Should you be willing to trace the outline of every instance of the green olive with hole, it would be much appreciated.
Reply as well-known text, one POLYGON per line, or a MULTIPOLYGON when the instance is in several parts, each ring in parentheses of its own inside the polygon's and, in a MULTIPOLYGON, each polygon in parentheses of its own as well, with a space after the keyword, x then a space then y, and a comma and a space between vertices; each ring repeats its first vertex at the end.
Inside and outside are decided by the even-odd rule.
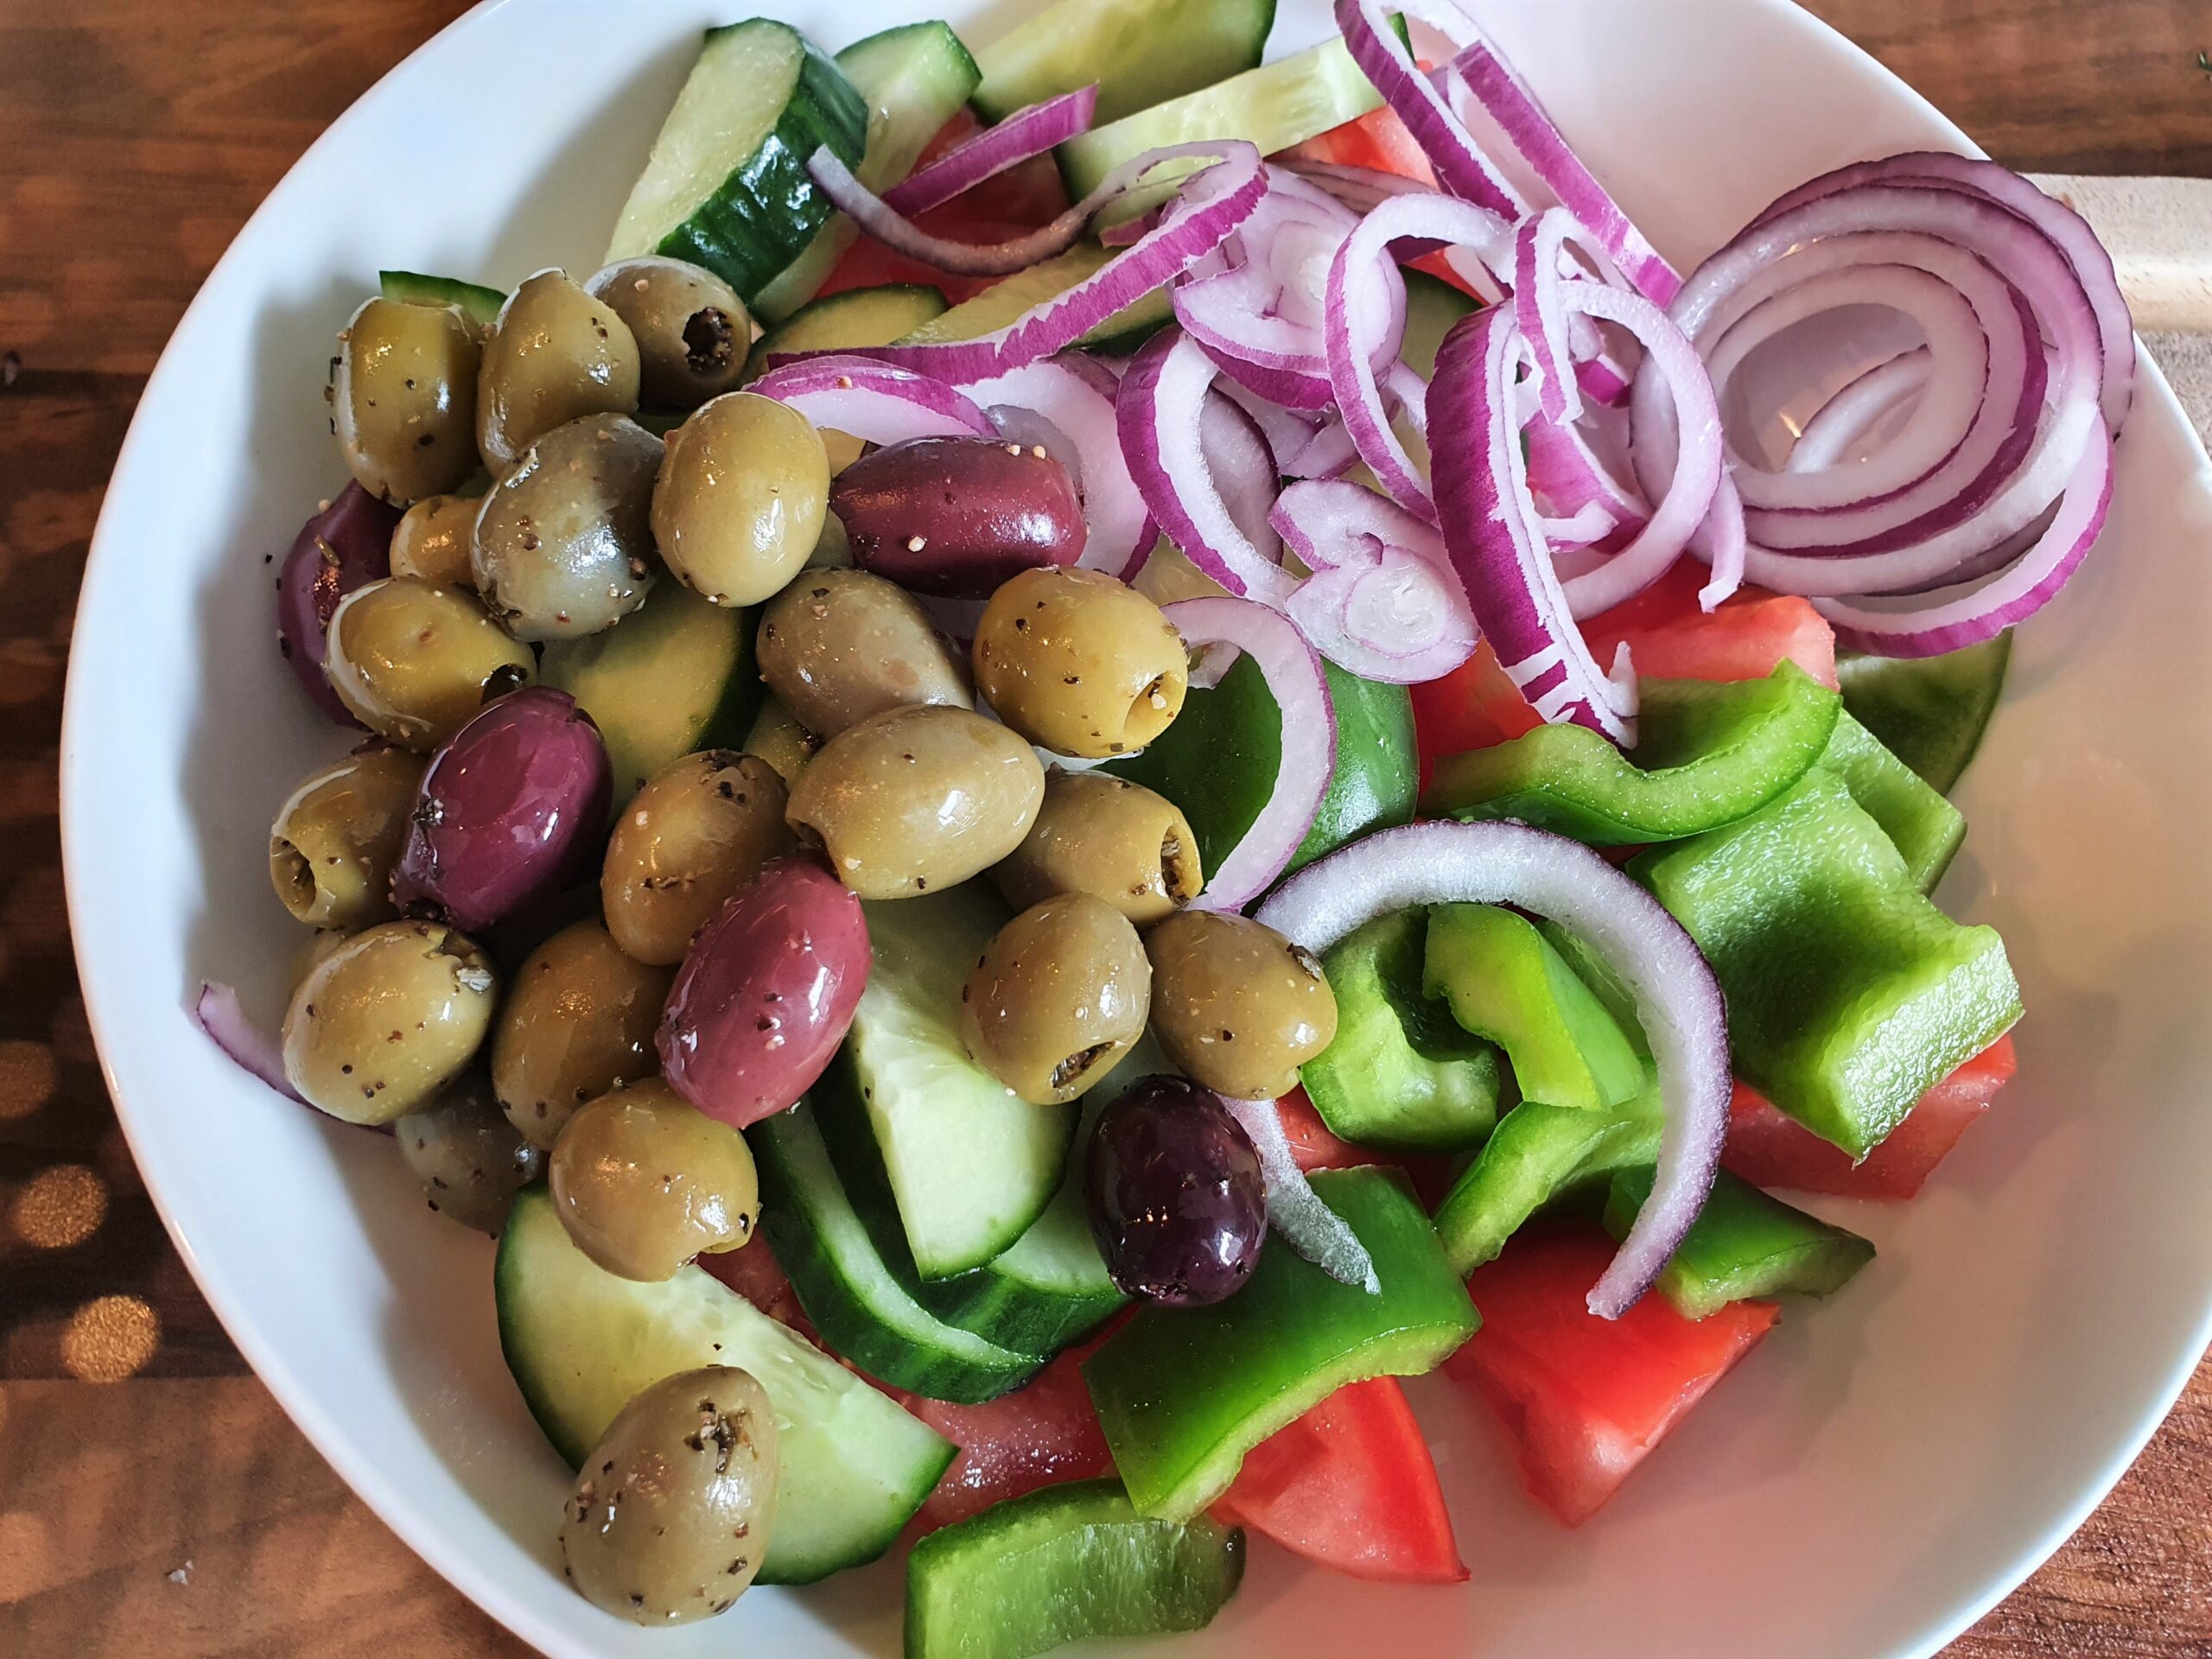
POLYGON ((1145 1031, 1153 975, 1143 944, 1129 919, 1112 906, 1085 893, 1058 894, 1022 912, 997 932, 965 981, 960 1001, 963 1045, 976 1064, 1027 1102, 1042 1105, 1073 1101, 1106 1074, 1145 1031))
POLYGON ((660 571, 651 526, 652 501, 664 450, 662 441, 622 414, 597 414, 568 423, 540 436, 486 495, 474 525, 472 559, 474 584, 492 613, 518 639, 536 642, 580 638, 607 629, 642 605, 660 571))
POLYGON ((424 921, 394 921, 354 934, 316 963, 294 992, 283 1027, 283 1055, 286 1077, 302 1097, 329 1115, 359 1124, 379 1126, 426 1107, 468 1067, 490 1033, 499 983, 489 959, 472 940, 445 925, 424 921))
POLYGON ((703 1619, 726 1611, 753 1582, 773 1537, 780 1474, 779 1428, 773 1404, 760 1383, 744 1370, 716 1365, 677 1374, 644 1389, 628 1402, 582 1464, 564 1509, 559 1539, 566 1574, 582 1595, 601 1610, 639 1624, 656 1628, 703 1619))
POLYGON ((271 830, 270 863, 272 882, 281 901, 296 919, 317 927, 359 930, 395 914, 390 894, 391 874, 401 852, 425 764, 421 755, 376 743, 315 772, 298 786, 280 810, 271 830))
POLYGON ((1031 747, 1009 729, 969 710, 920 704, 880 714, 828 741, 793 785, 786 819, 804 838, 823 848, 839 880, 864 899, 895 899, 956 886, 994 865, 1018 847, 1037 815, 1043 794, 1044 770, 1031 747))
POLYGON ((760 604, 782 590, 814 553, 826 518, 830 475, 823 439, 805 417, 782 403, 751 393, 732 392, 705 404, 671 435, 652 506, 652 527, 663 559, 681 581, 715 603, 741 607, 760 604))
POLYGON ((419 753, 429 753, 452 737, 489 699, 533 683, 537 674, 531 650, 500 629, 474 595, 456 588, 437 587, 415 577, 396 576, 365 584, 344 598, 331 618, 325 664, 327 675, 341 703, 363 724, 388 741, 419 753))
POLYGON ((828 738, 887 709, 924 703, 971 709, 974 702, 963 662, 913 596, 886 578, 855 569, 823 569, 805 573, 771 601, 762 613, 756 645, 761 678, 803 725, 828 738))
POLYGON ((789 791, 772 765, 758 756, 715 748, 685 756, 644 784, 618 817, 602 868, 601 897, 607 929, 622 952, 639 963, 672 967, 682 961, 694 934, 735 891, 794 847, 794 838, 785 819, 789 791))
POLYGON ((414 304, 378 296, 365 302, 340 334, 331 379, 332 423, 348 468, 365 490, 402 506, 456 489, 477 471, 476 428, 480 351, 475 328, 453 307, 414 304))
POLYGON ((423 499, 408 509, 395 529, 390 548, 391 574, 424 580, 435 586, 473 589, 472 550, 474 527, 482 503, 480 498, 442 493, 423 499))
POLYGON ((577 1109, 563 1128, 549 1158, 548 1176, 553 1205, 571 1240, 600 1267, 619 1276, 642 1281, 664 1281, 702 1253, 737 1249, 752 1238, 760 1211, 758 1176, 747 1143, 740 1130, 704 1115, 657 1077, 600 1095, 577 1109))
POLYGON ((1229 913, 1185 909, 1154 925, 1144 938, 1153 969, 1151 1029, 1169 1060, 1199 1085, 1237 1099, 1279 1098, 1296 1084, 1299 1067, 1326 1048, 1336 1033, 1338 1016, 1333 994, 1317 959, 1306 949, 1257 921, 1229 913))
POLYGON ((429 1208, 476 1230, 496 1236, 504 1225, 515 1193, 543 1175, 546 1155, 525 1141, 501 1112, 483 1069, 473 1067, 430 1105, 397 1120, 391 1126, 404 1161, 422 1184, 429 1208))
POLYGON ((1188 686, 1188 656, 1182 639, 1155 604, 1109 575, 1071 566, 1047 566, 1023 571, 999 587, 984 609, 972 647, 976 689, 1006 723, 1038 745, 1056 753, 1096 759, 1137 751, 1158 738, 1179 713, 1188 686))
POLYGON ((494 1090, 507 1117, 531 1144, 550 1150, 570 1116, 586 1102, 622 1084, 658 1076, 658 1065, 652 1039, 674 975, 665 968, 640 963, 624 955, 601 922, 588 919, 563 929, 539 944, 517 969, 492 1041, 490 1067, 494 1090))
POLYGON ((527 278, 508 300, 483 347, 476 402, 478 444, 484 462, 497 476, 513 467, 538 437, 572 421, 600 412, 634 413, 639 405, 641 364, 638 344, 619 315, 556 270, 547 270, 527 278))
POLYGON ((640 352, 642 400, 652 408, 689 411, 712 397, 736 389, 743 376, 752 339, 751 318, 741 299, 722 278, 697 265, 658 255, 620 261, 596 273, 586 285, 587 291, 607 304, 628 326, 640 352))
POLYGON ((1028 835, 1014 853, 991 870, 991 879, 1009 902, 1022 908, 1057 893, 1084 893, 1101 899, 1141 927, 1160 920, 1192 901, 1203 888, 1205 880, 1196 836, 1180 809, 1149 788, 1098 771, 1065 772, 1056 767, 1048 771, 1042 807, 1028 835))

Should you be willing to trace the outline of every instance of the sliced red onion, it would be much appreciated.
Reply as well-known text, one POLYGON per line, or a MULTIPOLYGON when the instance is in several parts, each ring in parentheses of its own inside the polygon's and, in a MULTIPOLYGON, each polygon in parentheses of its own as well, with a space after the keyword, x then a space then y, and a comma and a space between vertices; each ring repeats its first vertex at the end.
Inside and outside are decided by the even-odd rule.
POLYGON ((1336 756, 1336 722, 1321 659, 1298 627, 1279 612, 1244 598, 1211 596, 1177 601, 1162 607, 1164 614, 1192 650, 1222 642, 1253 658, 1281 711, 1281 761, 1268 800, 1237 845, 1212 871, 1197 905, 1215 910, 1235 910, 1249 903, 1276 880, 1310 830, 1333 773, 1336 756))
POLYGON ((278 1039, 258 1027, 245 1013, 236 989, 226 983, 204 981, 190 1010, 194 1022, 238 1066, 291 1100, 304 1104, 303 1097, 289 1084, 278 1039))
POLYGON ((1130 580, 1147 556, 1158 536, 1123 453, 1117 427, 1116 401, 1120 382, 1111 369, 1079 352, 1067 352, 1007 372, 966 389, 971 397, 992 404, 1030 410, 1063 435, 1079 460, 1078 479, 1088 534, 1079 564, 1130 580))
POLYGON ((1571 515, 1558 518, 1546 517, 1541 523, 1546 542, 1555 550, 1588 547, 1605 538, 1618 527, 1618 522, 1611 512, 1597 501, 1586 501, 1571 515))
POLYGON ((1279 462, 1284 476, 1294 479, 1332 479, 1338 477, 1357 461, 1358 456, 1349 432, 1341 419, 1332 419, 1314 434, 1310 444, 1279 462))
POLYGON ((1011 276, 1067 251, 1078 240, 1102 203, 1088 196, 1048 223, 1016 238, 993 244, 972 244, 944 238, 922 229, 869 190, 826 143, 817 149, 807 163, 808 172, 827 198, 857 225, 863 233, 900 254, 948 273, 979 277, 1011 276))
POLYGON ((1638 527, 1649 518, 1649 508, 1635 489, 1619 480, 1611 465, 1599 455, 1592 442, 1600 435, 1592 418, 1567 426, 1537 420, 1525 427, 1528 476, 1533 493, 1554 517, 1570 518, 1590 507, 1604 512, 1624 530, 1638 527))
POLYGON ((1217 1096, 1249 1136, 1259 1155, 1266 1184, 1268 1222, 1299 1255, 1342 1283, 1378 1295, 1382 1288, 1370 1255, 1349 1225, 1314 1193, 1288 1142, 1277 1103, 1272 1100, 1247 1100, 1217 1096))
POLYGON ((1363 215, 1384 200, 1399 194, 1433 190, 1433 185, 1398 174, 1336 163, 1291 159, 1274 163, 1311 180, 1355 213, 1363 215))
POLYGON ((1092 124, 1099 87, 1094 85, 1029 105, 982 132, 915 173, 882 197, 884 205, 904 216, 918 215, 956 198, 977 185, 1087 131, 1092 124))
POLYGON ((1289 460, 1304 454, 1333 419, 1330 413, 1289 409, 1256 392, 1231 376, 1217 382, 1217 390, 1249 416, 1261 431, 1285 475, 1298 476, 1290 471, 1289 460))
POLYGON ((819 428, 840 431, 868 442, 887 445, 925 436, 992 436, 995 429, 982 408, 965 393, 930 376, 858 356, 834 355, 811 358, 769 371, 747 390, 788 404, 819 428))
POLYGON ((1791 448, 1784 469, 1792 472, 1815 472, 1838 464, 1879 422, 1926 385, 1932 373, 1933 359, 1927 346, 1910 349, 1869 370, 1843 387, 1808 420, 1791 448))
MULTIPOLYGON (((1490 162, 1444 92, 1416 63, 1408 47, 1385 18, 1385 7, 1377 0, 1335 0, 1334 15, 1350 54, 1428 158, 1441 186, 1453 195, 1510 219, 1518 219, 1527 208, 1517 191, 1490 162)), ((1451 0, 1392 0, 1389 9, 1433 27, 1459 48, 1469 43, 1473 25, 1451 0)))
POLYGON ((1511 906, 1558 923, 1596 950, 1629 988, 1657 1069, 1664 1120, 1652 1198, 1588 1300, 1592 1313, 1618 1319, 1647 1291, 1701 1210, 1717 1171, 1732 1090, 1726 1011, 1718 982, 1691 937, 1655 898, 1594 851, 1564 837, 1513 823, 1429 822, 1374 833, 1305 868, 1258 909, 1256 918, 1318 953, 1376 917, 1418 906, 1461 902, 1511 906))
POLYGON ((1710 613, 1741 588, 1745 579, 1748 548, 1744 510, 1732 471, 1723 470, 1709 514, 1690 544, 1710 566, 1710 578, 1698 594, 1701 610, 1710 613))
POLYGON ((1282 493, 1273 518, 1287 544, 1315 573, 1294 592, 1285 609, 1325 658, 1365 678, 1392 683, 1421 683, 1452 671, 1472 654, 1477 639, 1473 619, 1438 531, 1379 494, 1347 480, 1296 483, 1282 493))
POLYGON ((1523 220, 1516 232, 1514 302, 1516 321, 1528 345, 1539 383, 1540 406, 1545 416, 1555 423, 1580 419, 1582 412, 1580 385, 1574 370, 1568 311, 1560 291, 1568 280, 1562 269, 1567 243, 1575 228, 1573 219, 1563 208, 1554 207, 1523 220))

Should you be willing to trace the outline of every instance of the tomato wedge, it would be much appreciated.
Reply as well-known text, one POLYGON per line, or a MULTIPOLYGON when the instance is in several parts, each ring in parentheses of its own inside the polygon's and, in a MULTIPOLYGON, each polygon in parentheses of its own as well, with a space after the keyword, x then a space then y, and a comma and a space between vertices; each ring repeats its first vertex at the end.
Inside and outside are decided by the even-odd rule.
POLYGON ((1287 163, 1307 162, 1364 168, 1402 176, 1433 188, 1437 181, 1428 158, 1395 111, 1385 105, 1284 150, 1273 159, 1287 163))
POLYGON ((1295 1162, 1302 1172, 1348 1168, 1381 1161, 1376 1154, 1343 1140, 1330 1130, 1301 1087, 1278 1099, 1277 1110, 1295 1162))
POLYGON ((1383 1376, 1345 1387, 1248 1453, 1236 1483, 1211 1510, 1217 1520, 1246 1527, 1316 1564, 1367 1580, 1435 1584, 1464 1583, 1470 1575, 1460 1557, 1427 1440, 1397 1379, 1383 1376))
POLYGON ((1710 576, 1703 563, 1685 556, 1656 583, 1631 599, 1583 623, 1582 632, 1599 664, 1610 668, 1619 644, 1628 643, 1639 677, 1731 681, 1766 677, 1782 660, 1791 660, 1826 686, 1836 686, 1834 631, 1808 600, 1745 587, 1710 614, 1700 610, 1696 594, 1710 576))
POLYGON ((1097 1478, 1111 1471, 1111 1456, 1079 1368, 1103 1336, 1061 1354, 1021 1389, 982 1405, 956 1405, 906 1394, 894 1395, 906 1408, 962 1450, 923 1507, 914 1525, 915 1536, 969 1517, 993 1504, 1058 1484, 1097 1478))
POLYGON ((700 1267, 763 1313, 819 1342, 801 1309, 794 1288, 768 1247, 766 1239, 757 1232, 747 1244, 734 1251, 706 1254, 698 1258, 700 1267))
POLYGON ((1425 789, 1435 761, 1443 757, 1495 746, 1530 732, 1543 722, 1503 670, 1488 640, 1484 639, 1466 663, 1443 677, 1411 687, 1422 785, 1425 789))

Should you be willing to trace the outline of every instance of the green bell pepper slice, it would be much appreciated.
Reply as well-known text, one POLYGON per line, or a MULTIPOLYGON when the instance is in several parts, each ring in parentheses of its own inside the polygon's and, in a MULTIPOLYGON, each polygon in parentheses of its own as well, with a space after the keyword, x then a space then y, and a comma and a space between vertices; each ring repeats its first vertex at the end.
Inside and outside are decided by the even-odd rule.
POLYGON ((1422 988, 1427 995, 1444 999, 1459 1026, 1504 1050, 1521 1098, 1559 1106, 1599 1111, 1632 1097, 1644 1084, 1644 1067, 1620 1026, 1533 923, 1510 911, 1487 906, 1457 904, 1437 906, 1429 916, 1422 988))
POLYGON ((1497 1121, 1503 1075, 1497 1049, 1460 1028, 1445 1003, 1423 995, 1422 976, 1428 912, 1417 907, 1376 918, 1323 953, 1322 964, 1338 1005, 1338 1031, 1328 1047, 1301 1068, 1300 1079, 1311 1102, 1332 1132, 1354 1145, 1397 1152, 1452 1152, 1478 1146, 1497 1121))
POLYGON ((1845 707, 1905 764, 1938 791, 1949 793, 1976 752, 2003 692, 2012 639, 2009 631, 1980 645, 1930 658, 1910 659, 1839 652, 1837 668, 1845 707))
POLYGON ((1195 1308, 1143 1307, 1082 1367, 1116 1465, 1139 1513, 1179 1522, 1198 1516, 1230 1488, 1248 1452, 1351 1382, 1431 1371, 1471 1335, 1480 1323, 1466 1290, 1400 1172, 1370 1166, 1313 1173, 1312 1188, 1350 1227, 1370 1255, 1380 1293, 1340 1283, 1272 1239, 1244 1287, 1224 1302, 1195 1308))
MULTIPOLYGON (((1657 1281, 1656 1287, 1678 1311, 1692 1319, 1702 1319, 1732 1302, 1793 1294, 1824 1298, 1848 1282, 1876 1254, 1871 1241, 1788 1205, 1726 1171, 1719 1173, 1707 1203, 1657 1281)), ((1618 1239, 1625 1238, 1652 1187, 1655 1172, 1648 1166, 1621 1170, 1613 1176, 1603 1217, 1605 1227, 1618 1239)))
POLYGON ((1653 679, 1642 683, 1637 743, 1631 757, 1593 729, 1565 723, 1541 726, 1510 742, 1440 760, 1421 805, 1424 817, 1518 820, 1598 846, 1640 845, 1680 839, 1739 821, 1784 793, 1821 758, 1837 721, 1840 700, 1787 660, 1766 679, 1732 683, 1653 679))
POLYGON ((1858 1158, 1885 1139, 1928 1090, 2006 1031, 2021 1014, 2020 993, 1999 935, 1987 926, 1961 927, 1925 899, 1897 847, 1832 772, 1817 767, 1783 799, 1739 824, 1639 855, 1628 868, 1688 931, 1714 970, 1726 1000, 1735 1073, 1790 1116, 1858 1158))
POLYGON ((1841 780, 1860 809, 1878 823, 1902 855, 1915 885, 1925 893, 1933 890, 1964 840, 1967 826, 1963 815, 1847 711, 1838 721, 1821 765, 1841 780))

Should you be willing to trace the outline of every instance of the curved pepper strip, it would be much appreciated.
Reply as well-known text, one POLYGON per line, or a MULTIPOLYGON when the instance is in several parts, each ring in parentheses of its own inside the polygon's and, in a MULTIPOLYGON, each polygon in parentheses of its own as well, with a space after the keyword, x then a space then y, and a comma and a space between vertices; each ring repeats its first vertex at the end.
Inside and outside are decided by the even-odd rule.
POLYGON ((1838 720, 1821 766, 1839 777, 1861 809, 1881 826, 1904 858, 1915 884, 1924 893, 1933 889, 1964 840, 1967 827, 1964 817, 1955 807, 1846 709, 1838 720))
MULTIPOLYGON (((1723 1170, 1700 1214, 1660 1276, 1656 1287, 1677 1310, 1692 1319, 1703 1319, 1732 1302, 1795 1294, 1822 1298, 1840 1288, 1875 1256, 1875 1248, 1868 1240, 1773 1198, 1749 1183, 1723 1170)), ((1651 1191, 1654 1173, 1649 1166, 1621 1170, 1613 1176, 1604 1212, 1604 1226, 1617 1239, 1624 1238, 1651 1191)))

